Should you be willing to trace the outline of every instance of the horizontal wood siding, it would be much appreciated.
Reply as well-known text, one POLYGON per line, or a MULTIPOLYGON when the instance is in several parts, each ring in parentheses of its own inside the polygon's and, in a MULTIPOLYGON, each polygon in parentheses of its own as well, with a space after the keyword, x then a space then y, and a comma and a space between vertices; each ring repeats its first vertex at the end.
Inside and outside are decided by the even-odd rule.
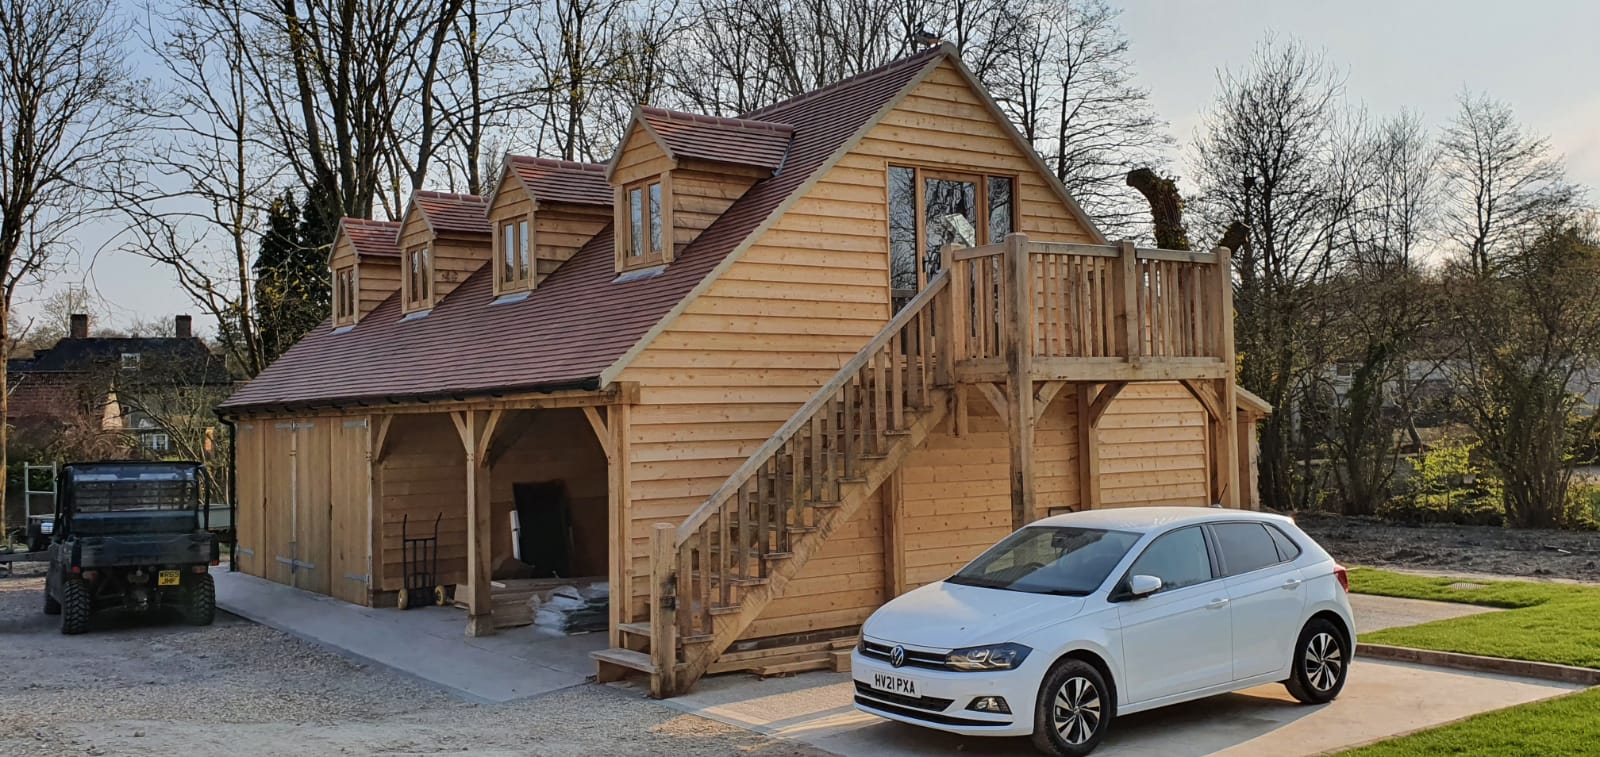
MULTIPOLYGON (((999 415, 971 389, 967 433, 959 437, 951 435, 948 425, 936 431, 902 468, 904 507, 903 531, 907 589, 913 588, 945 578, 1012 531, 1009 482, 1009 440, 999 415)), ((1079 502, 1076 463, 1076 422, 1074 406, 1069 397, 1057 397, 1041 418, 1036 433, 1036 485, 1038 509, 1034 517, 1044 517, 1053 508, 1075 508, 1079 502)))
POLYGON ((536 263, 536 286, 572 256, 612 220, 612 212, 609 207, 561 203, 541 202, 535 213, 534 236, 536 263))
MULTIPOLYGON (((681 521, 883 326, 889 316, 886 168, 891 162, 903 160, 961 170, 1019 174, 1023 230, 1042 242, 1090 240, 1042 178, 1028 175, 1032 168, 1024 153, 996 126, 948 117, 982 108, 976 94, 945 83, 959 74, 947 67, 920 86, 842 162, 830 170, 783 217, 655 339, 618 378, 641 383, 641 404, 633 411, 632 536, 635 617, 641 615, 647 593, 647 536, 652 523, 681 521), (951 148, 979 144, 981 151, 951 148)), ((857 624, 882 601, 882 547, 871 559, 851 550, 880 535, 880 516, 870 513, 856 518, 857 536, 836 535, 841 552, 830 545, 794 579, 798 587, 843 586, 835 598, 825 589, 805 600, 776 600, 745 637, 857 624), (872 580, 858 576, 863 558, 878 562, 872 580)), ((1004 471, 994 478, 997 492, 1006 492, 1004 471)), ((1006 446, 1001 436, 997 459, 1004 468, 1006 446)))
POLYGON ((445 414, 415 415, 396 415, 390 427, 386 454, 377 473, 381 476, 381 582, 378 590, 396 590, 402 587, 402 518, 409 516, 409 534, 414 537, 431 535, 436 516, 443 515, 439 525, 439 560, 440 584, 463 584, 466 580, 466 548, 467 508, 465 498, 465 457, 458 432, 445 414))
POLYGON ((671 218, 674 249, 681 251, 753 185, 755 178, 750 176, 681 167, 671 173, 671 218))
POLYGON ((400 262, 399 258, 369 257, 360 261, 357 270, 357 286, 359 291, 357 320, 365 316, 394 294, 399 291, 401 282, 400 262))
POLYGON ((1108 506, 1163 505, 1208 505, 1206 423, 1204 408, 1177 382, 1129 384, 1108 408, 1099 425, 1102 501, 1108 506))
POLYGON ((674 167, 674 163, 654 140, 636 123, 632 128, 619 157, 615 161, 611 178, 612 184, 619 187, 652 176, 658 175, 674 167))
POLYGON ((432 302, 436 305, 473 273, 490 262, 492 251, 490 238, 486 236, 476 239, 441 237, 434 241, 433 262, 435 288, 432 302))

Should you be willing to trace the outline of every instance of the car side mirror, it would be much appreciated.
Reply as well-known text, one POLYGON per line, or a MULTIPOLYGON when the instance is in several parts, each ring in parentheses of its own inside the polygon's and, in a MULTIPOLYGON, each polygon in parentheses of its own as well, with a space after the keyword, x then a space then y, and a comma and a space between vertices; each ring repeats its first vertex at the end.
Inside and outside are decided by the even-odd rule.
POLYGON ((1163 582, 1159 577, 1141 574, 1130 577, 1128 592, 1131 598, 1142 598, 1158 592, 1162 588, 1163 582))

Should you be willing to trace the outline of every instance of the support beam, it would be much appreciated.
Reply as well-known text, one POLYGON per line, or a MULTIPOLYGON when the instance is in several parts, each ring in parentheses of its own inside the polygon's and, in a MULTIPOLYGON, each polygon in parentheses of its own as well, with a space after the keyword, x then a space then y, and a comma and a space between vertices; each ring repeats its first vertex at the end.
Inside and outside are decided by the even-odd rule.
POLYGON ((1226 452, 1216 462, 1222 474, 1223 494, 1220 503, 1226 507, 1240 507, 1239 467, 1237 462, 1242 453, 1238 446, 1236 376, 1232 368, 1235 364, 1233 288, 1231 260, 1231 251, 1224 246, 1215 249, 1216 261, 1216 280, 1214 284, 1217 290, 1218 311, 1215 316, 1217 343, 1223 353, 1223 358, 1230 369, 1215 385, 1219 400, 1221 435, 1225 441, 1218 447, 1226 452))
POLYGON ((492 635, 494 630, 490 584, 492 549, 491 535, 492 519, 490 500, 491 486, 490 469, 483 457, 492 443, 494 430, 498 425, 500 414, 496 411, 483 412, 470 410, 451 413, 450 417, 461 439, 465 455, 465 469, 466 501, 468 509, 467 592, 468 617, 467 636, 472 637, 492 635))
POLYGON ((371 418, 373 422, 369 422, 370 431, 372 435, 370 450, 374 462, 381 462, 387 454, 389 433, 395 415, 378 415, 371 418))
POLYGON ((1008 402, 1005 391, 991 382, 981 382, 974 385, 978 388, 980 394, 984 397, 999 417, 1003 427, 1009 427, 1008 402))
POLYGON ((1068 383, 1064 381, 1047 381, 1041 383, 1035 394, 1035 415, 1034 419, 1036 424, 1044 417, 1051 404, 1068 383))
POLYGON ((609 423, 605 424, 606 437, 602 445, 608 456, 608 474, 609 578, 612 589, 609 611, 611 647, 621 647, 620 624, 636 621, 634 594, 631 489, 631 406, 626 404, 610 405, 607 415, 609 423))
POLYGON ((1036 518, 1034 459, 1035 455, 1034 431, 1035 425, 1033 374, 1034 334, 1033 277, 1025 235, 1013 234, 1006 237, 1003 267, 1008 310, 1004 315, 1005 349, 1008 370, 1006 419, 1009 444, 1012 528, 1020 528, 1036 518))
POLYGON ((897 597, 906 591, 906 561, 904 532, 905 512, 903 477, 898 473, 894 473, 887 478, 879 490, 884 531, 885 583, 886 599, 897 597))
POLYGON ((675 602, 688 600, 675 595, 680 592, 674 591, 672 595, 667 594, 666 583, 673 566, 677 563, 676 526, 669 523, 656 523, 651 532, 649 566, 651 645, 651 654, 654 665, 650 683, 652 696, 660 699, 677 693, 677 647, 675 617, 675 602))
POLYGON ((582 410, 605 454, 608 461, 612 461, 613 455, 611 433, 599 412, 596 408, 585 406, 582 410))
POLYGON ((1079 494, 1079 510, 1097 509, 1102 507, 1100 481, 1100 451, 1098 434, 1096 426, 1097 418, 1091 413, 1094 384, 1077 384, 1074 389, 1076 408, 1076 430, 1079 494))
POLYGON ((1099 422, 1110 405, 1127 385, 1128 382, 1110 382, 1101 387, 1095 395, 1088 409, 1091 428, 1097 429, 1099 422))

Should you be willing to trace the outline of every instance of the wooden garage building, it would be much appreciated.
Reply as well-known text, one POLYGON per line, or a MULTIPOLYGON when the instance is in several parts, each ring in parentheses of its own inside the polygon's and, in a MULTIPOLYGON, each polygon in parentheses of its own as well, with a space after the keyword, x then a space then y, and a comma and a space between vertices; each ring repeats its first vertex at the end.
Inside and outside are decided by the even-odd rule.
POLYGON ((1051 513, 1084 508, 1182 503, 1253 507, 1254 422, 1269 409, 1234 386, 1230 253, 1151 250, 1104 239, 946 45, 735 120, 640 107, 611 163, 601 166, 511 156, 490 198, 420 192, 397 225, 347 220, 330 261, 336 312, 222 407, 238 423, 239 563, 246 572, 362 604, 390 605, 401 582, 401 526, 416 536, 440 522, 442 578, 469 607, 468 634, 493 632, 490 579, 520 575, 605 575, 612 585, 610 649, 596 654, 602 679, 642 670, 660 696, 685 690, 703 674, 759 666, 820 664, 887 598, 947 575, 1017 526, 1051 513), (512 557, 511 512, 522 522, 521 559, 512 557))

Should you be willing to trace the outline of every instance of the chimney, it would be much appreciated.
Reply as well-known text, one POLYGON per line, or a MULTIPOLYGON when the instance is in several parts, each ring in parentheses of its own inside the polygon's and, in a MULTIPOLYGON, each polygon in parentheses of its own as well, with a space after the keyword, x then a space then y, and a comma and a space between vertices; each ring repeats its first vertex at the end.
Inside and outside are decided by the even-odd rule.
POLYGON ((70 338, 79 339, 87 338, 88 334, 88 314, 75 313, 70 315, 70 329, 69 334, 70 338))
POLYGON ((179 315, 175 317, 175 336, 178 338, 192 338, 192 317, 189 315, 179 315))

